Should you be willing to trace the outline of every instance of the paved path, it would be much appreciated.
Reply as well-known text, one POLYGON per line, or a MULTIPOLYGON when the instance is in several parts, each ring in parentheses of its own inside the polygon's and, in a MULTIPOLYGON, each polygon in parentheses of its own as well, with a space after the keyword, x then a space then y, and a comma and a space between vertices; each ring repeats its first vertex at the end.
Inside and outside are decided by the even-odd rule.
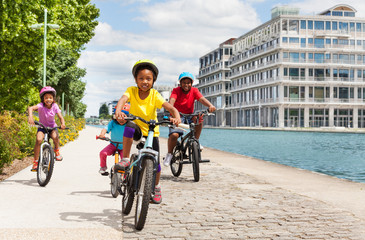
MULTIPOLYGON (((182 174, 179 178, 172 177, 169 168, 164 168, 161 180, 163 201, 159 206, 151 203, 145 227, 142 231, 136 231, 133 226, 134 220, 134 208, 129 216, 121 216, 121 198, 114 199, 110 196, 109 179, 98 174, 98 152, 105 146, 105 142, 94 140, 100 129, 88 127, 81 132, 78 140, 68 144, 60 150, 66 160, 56 163, 54 175, 46 188, 38 187, 35 176, 28 168, 0 183, 0 239, 175 239, 327 239, 365 239, 365 184, 355 183, 297 169, 225 152, 205 148, 202 155, 212 161, 201 165, 201 180, 197 184, 193 180, 191 165, 185 165, 182 174)), ((166 141, 161 139, 162 157, 166 152, 166 141)), ((111 158, 108 163, 113 163, 111 158)))

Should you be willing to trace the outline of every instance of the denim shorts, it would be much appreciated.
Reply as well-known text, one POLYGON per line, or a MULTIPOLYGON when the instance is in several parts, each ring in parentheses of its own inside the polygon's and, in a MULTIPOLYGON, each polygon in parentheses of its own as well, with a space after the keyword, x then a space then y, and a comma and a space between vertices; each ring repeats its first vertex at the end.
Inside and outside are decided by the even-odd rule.
MULTIPOLYGON (((46 130, 43 128, 38 128, 37 132, 44 132, 42 133, 46 134, 46 130)), ((58 135, 58 129, 57 128, 53 129, 50 133, 49 131, 50 136, 52 132, 55 131, 56 131, 57 137, 58 135)))

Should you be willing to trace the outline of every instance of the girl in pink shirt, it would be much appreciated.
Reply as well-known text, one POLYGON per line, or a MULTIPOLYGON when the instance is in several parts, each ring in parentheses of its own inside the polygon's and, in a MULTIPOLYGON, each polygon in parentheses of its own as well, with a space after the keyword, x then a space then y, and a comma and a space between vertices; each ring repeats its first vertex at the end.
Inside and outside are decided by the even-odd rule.
MULTIPOLYGON (((56 114, 60 120, 61 124, 61 129, 65 129, 65 122, 61 112, 55 100, 56 94, 56 90, 49 86, 45 86, 40 92, 41 103, 28 108, 28 120, 29 124, 34 125, 33 111, 38 111, 39 118, 39 122, 43 124, 46 128, 47 127, 53 128, 57 126, 55 119, 56 114)), ((34 149, 34 157, 33 166, 31 171, 37 171, 38 161, 39 156, 40 152, 40 146, 43 140, 44 136, 45 130, 41 128, 39 128, 37 133, 35 146, 34 149)), ((56 161, 62 161, 62 157, 59 150, 59 137, 57 129, 54 129, 50 134, 50 136, 53 140, 55 148, 54 150, 56 155, 56 161)))

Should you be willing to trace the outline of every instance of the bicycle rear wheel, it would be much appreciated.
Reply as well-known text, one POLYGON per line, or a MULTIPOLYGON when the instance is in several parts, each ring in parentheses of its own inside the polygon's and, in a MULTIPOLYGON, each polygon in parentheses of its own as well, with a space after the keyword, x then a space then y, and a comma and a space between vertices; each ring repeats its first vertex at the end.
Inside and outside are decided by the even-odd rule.
POLYGON ((117 172, 118 173, 113 173, 114 169, 112 169, 111 172, 112 172, 111 183, 111 195, 115 198, 119 195, 119 191, 121 184, 121 173, 117 172))
POLYGON ((135 224, 135 228, 138 230, 142 230, 144 226, 146 219, 148 211, 149 204, 151 197, 153 181, 153 161, 152 159, 147 157, 148 158, 142 159, 142 168, 139 173, 139 184, 137 194, 136 193, 137 199, 136 203, 135 224))
POLYGON ((175 177, 179 177, 182 171, 183 166, 182 161, 183 161, 182 154, 180 150, 180 144, 178 141, 177 144, 174 148, 173 151, 173 155, 171 160, 170 167, 172 173, 175 177))
POLYGON ((191 151, 190 157, 191 157, 193 168, 194 181, 197 182, 200 180, 200 168, 199 170, 200 154, 199 143, 195 141, 193 141, 190 147, 191 147, 190 151, 191 151))
POLYGON ((122 213, 126 215, 128 215, 130 212, 132 208, 134 199, 134 192, 133 188, 134 180, 133 182, 134 177, 132 171, 126 176, 125 184, 124 193, 122 200, 122 213))
POLYGON ((47 144, 43 146, 43 151, 40 153, 42 157, 41 159, 41 156, 38 162, 37 177, 38 184, 43 187, 46 186, 49 182, 51 178, 53 172, 54 164, 54 153, 52 147, 47 144))

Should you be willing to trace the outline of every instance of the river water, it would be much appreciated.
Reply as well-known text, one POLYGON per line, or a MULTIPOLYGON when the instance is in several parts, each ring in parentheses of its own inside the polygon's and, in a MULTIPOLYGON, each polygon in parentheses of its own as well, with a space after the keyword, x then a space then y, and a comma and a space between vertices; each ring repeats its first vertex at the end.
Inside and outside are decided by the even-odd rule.
MULTIPOLYGON (((363 146, 365 142, 365 134, 347 133, 340 133, 306 132, 284 131, 251 130, 229 129, 215 129, 204 128, 199 142, 204 146, 221 150, 253 157, 268 161, 321 173, 357 182, 361 182, 365 183, 365 147, 363 146)), ((164 127, 160 127, 161 137, 168 137, 168 128, 164 127)), ((168 146, 159 146, 163 148, 168 146)))
MULTIPOLYGON (((365 140, 365 134, 345 133, 298 132, 288 131, 243 130, 217 129, 211 129, 205 128, 201 136, 200 141, 203 146, 253 157, 298 168, 304 169, 358 182, 365 182, 365 150, 364 146, 365 140)), ((162 126, 161 131, 161 137, 167 137, 168 129, 162 126)))

